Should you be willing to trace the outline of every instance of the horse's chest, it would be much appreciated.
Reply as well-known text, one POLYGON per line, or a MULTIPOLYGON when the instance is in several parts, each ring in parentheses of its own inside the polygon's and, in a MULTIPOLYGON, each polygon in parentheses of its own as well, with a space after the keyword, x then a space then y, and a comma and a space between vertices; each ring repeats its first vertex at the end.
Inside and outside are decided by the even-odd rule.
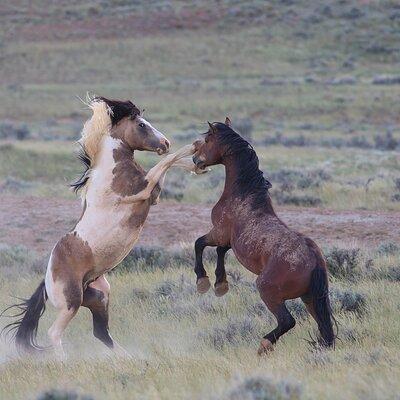
POLYGON ((229 243, 230 230, 231 226, 231 213, 229 209, 223 204, 217 204, 213 209, 211 214, 211 218, 213 226, 213 230, 218 237, 218 241, 223 242, 229 243))

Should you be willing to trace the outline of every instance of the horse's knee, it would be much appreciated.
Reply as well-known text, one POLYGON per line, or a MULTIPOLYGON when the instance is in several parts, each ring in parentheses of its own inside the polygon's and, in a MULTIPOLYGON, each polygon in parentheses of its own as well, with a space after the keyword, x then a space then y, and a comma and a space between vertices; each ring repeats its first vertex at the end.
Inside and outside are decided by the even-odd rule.
POLYGON ((202 251, 206 246, 206 241, 204 236, 200 237, 195 241, 195 251, 198 252, 202 251))
POLYGON ((288 314, 284 319, 283 326, 284 324, 284 329, 287 331, 293 329, 295 327, 296 323, 296 322, 292 315, 290 314, 288 314))

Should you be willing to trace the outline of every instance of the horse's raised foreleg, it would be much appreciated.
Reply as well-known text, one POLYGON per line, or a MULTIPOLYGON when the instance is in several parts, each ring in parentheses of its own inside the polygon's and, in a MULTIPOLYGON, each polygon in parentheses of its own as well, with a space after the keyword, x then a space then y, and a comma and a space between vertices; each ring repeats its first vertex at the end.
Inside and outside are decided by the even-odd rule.
POLYGON ((218 246, 214 238, 214 233, 215 232, 211 231, 205 235, 198 238, 195 243, 195 269, 194 269, 197 278, 196 282, 197 286, 197 291, 202 294, 207 292, 211 286, 209 278, 204 267, 203 260, 203 254, 205 247, 210 246, 218 246))
POLYGON ((225 255, 231 247, 229 246, 218 246, 216 252, 217 250, 217 266, 215 271, 216 279, 214 287, 216 296, 220 297, 224 295, 229 291, 229 287, 226 275, 225 264, 225 255))
POLYGON ((178 167, 193 173, 198 174, 203 174, 208 172, 208 169, 201 169, 196 166, 193 161, 191 157, 186 157, 176 161, 173 165, 173 167, 178 167))
POLYGON ((168 155, 155 166, 149 170, 144 179, 147 181, 147 186, 143 190, 136 194, 131 196, 127 196, 120 199, 120 203, 133 203, 142 201, 146 200, 150 197, 152 192, 154 188, 165 175, 166 171, 177 162, 177 161, 194 153, 194 145, 187 145, 172 154, 168 155))

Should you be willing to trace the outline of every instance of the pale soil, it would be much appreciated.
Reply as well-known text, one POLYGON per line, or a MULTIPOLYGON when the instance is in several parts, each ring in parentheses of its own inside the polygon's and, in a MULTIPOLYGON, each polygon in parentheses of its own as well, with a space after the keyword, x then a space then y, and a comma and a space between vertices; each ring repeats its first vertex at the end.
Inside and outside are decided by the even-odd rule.
MULTIPOLYGON (((312 208, 277 208, 277 212, 281 219, 294 229, 302 232, 314 239, 319 244, 325 246, 331 246, 337 243, 342 247, 348 245, 375 246, 382 242, 400 242, 400 212, 368 211, 336 211, 312 208)), ((28 197, 0 194, 0 242, 12 245, 20 244, 40 252, 49 252, 55 243, 61 236, 72 228, 80 215, 80 203, 78 199, 74 201, 56 198, 46 198, 28 197)), ((179 246, 181 242, 192 243, 199 236, 207 232, 210 227, 210 205, 195 205, 167 202, 162 202, 152 208, 138 244, 142 245, 174 247, 179 246)))

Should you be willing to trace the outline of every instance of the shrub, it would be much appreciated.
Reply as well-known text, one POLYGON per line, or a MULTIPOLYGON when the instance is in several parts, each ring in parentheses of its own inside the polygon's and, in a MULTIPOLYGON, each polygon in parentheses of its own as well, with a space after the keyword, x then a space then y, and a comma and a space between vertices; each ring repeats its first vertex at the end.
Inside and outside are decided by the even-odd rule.
POLYGON ((380 274, 380 277, 392 281, 396 282, 400 282, 400 266, 393 266, 391 267, 390 267, 385 271, 380 274))
POLYGON ((252 142, 252 133, 254 128, 252 120, 249 118, 242 118, 244 119, 233 120, 233 129, 239 133, 243 138, 250 142, 252 142))
POLYGON ((392 242, 384 242, 380 244, 377 249, 377 253, 380 255, 393 255, 399 252, 400 251, 400 247, 396 244, 392 242))
POLYGON ((400 140, 395 139, 391 131, 387 131, 386 134, 382 135, 376 135, 374 139, 375 141, 375 146, 377 149, 384 150, 395 150, 400 144, 400 140))
POLYGON ((245 379, 228 392, 223 398, 230 400, 299 400, 302 396, 302 391, 301 386, 292 382, 285 380, 275 381, 268 377, 259 377, 250 377, 245 379))
POLYGON ((0 185, 0 192, 8 192, 19 193, 31 188, 34 186, 31 182, 28 182, 21 180, 16 179, 12 177, 7 177, 0 185))
POLYGON ((123 261, 115 271, 117 272, 130 271, 139 271, 144 269, 148 270, 163 269, 183 263, 193 263, 193 250, 190 254, 182 250, 172 251, 167 250, 162 247, 154 246, 136 246, 123 261))
POLYGON ((30 136, 30 132, 27 126, 26 125, 7 121, 5 122, 0 123, 0 139, 13 139, 22 140, 26 139, 30 136))
POLYGON ((52 389, 40 394, 37 398, 37 400, 93 400, 94 398, 90 396, 86 395, 81 395, 76 392, 77 391, 71 390, 66 390, 52 389))
POLYGON ((390 76, 392 75, 381 75, 373 78, 372 83, 378 85, 387 85, 400 84, 400 75, 390 76))
POLYGON ((318 169, 307 171, 302 171, 290 169, 280 169, 270 174, 270 178, 272 182, 277 183, 280 190, 274 190, 272 193, 278 204, 292 204, 302 206, 317 206, 322 203, 321 199, 317 197, 305 194, 295 194, 291 192, 296 188, 303 190, 309 188, 318 187, 323 183, 331 179, 331 175, 322 169, 318 169))
POLYGON ((253 318, 245 317, 240 319, 229 320, 225 326, 215 327, 209 331, 200 333, 199 337, 220 351, 225 345, 236 345, 243 341, 248 341, 253 339, 257 333, 256 324, 253 318))
POLYGON ((322 202, 320 198, 314 196, 308 195, 297 195, 288 193, 280 192, 275 192, 274 197, 279 205, 286 205, 290 204, 298 206, 307 206, 305 207, 311 206, 311 207, 315 206, 319 206, 322 202))
POLYGON ((360 273, 359 269, 358 264, 360 253, 360 249, 356 248, 352 249, 340 249, 335 247, 325 254, 329 271, 332 276, 339 278, 353 279, 360 273))
POLYGON ((333 308, 338 311, 342 311, 353 312, 360 315, 366 312, 367 305, 367 301, 366 296, 360 293, 350 289, 342 290, 336 288, 330 291, 330 295, 331 303, 333 308))
POLYGON ((301 300, 299 299, 294 299, 296 300, 292 300, 286 301, 286 305, 289 311, 293 316, 294 318, 298 319, 302 319, 307 318, 308 314, 308 312, 305 306, 301 300))

